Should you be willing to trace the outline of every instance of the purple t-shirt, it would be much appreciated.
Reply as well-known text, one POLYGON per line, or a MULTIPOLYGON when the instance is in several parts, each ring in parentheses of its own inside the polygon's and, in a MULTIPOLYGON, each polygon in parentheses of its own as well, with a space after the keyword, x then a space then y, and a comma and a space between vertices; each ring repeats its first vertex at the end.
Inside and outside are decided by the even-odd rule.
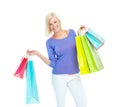
POLYGON ((75 42, 75 38, 76 34, 74 30, 73 29, 69 29, 69 31, 68 36, 62 39, 55 39, 51 37, 46 41, 46 45, 48 53, 48 54, 50 61, 50 66, 53 67, 52 73, 55 74, 74 74, 79 72, 79 68, 77 58, 76 46, 75 42))

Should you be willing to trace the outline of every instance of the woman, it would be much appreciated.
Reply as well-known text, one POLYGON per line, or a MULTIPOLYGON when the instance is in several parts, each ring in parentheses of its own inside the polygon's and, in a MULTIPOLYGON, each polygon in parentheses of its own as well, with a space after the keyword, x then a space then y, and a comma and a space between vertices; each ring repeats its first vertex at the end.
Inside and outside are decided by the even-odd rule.
MULTIPOLYGON (((52 73, 52 82, 56 97, 57 107, 65 107, 65 101, 66 89, 68 88, 70 91, 74 99, 76 106, 77 107, 86 107, 86 98, 82 84, 79 73, 80 71, 78 65, 76 49, 75 38, 76 34, 74 30, 73 29, 65 30, 62 29, 61 22, 60 20, 55 13, 51 12, 46 17, 46 31, 49 36, 52 32, 54 34, 46 41, 46 45, 49 58, 47 58, 41 54, 41 53, 36 50, 29 50, 26 52, 30 55, 36 55, 45 62, 45 63, 53 68, 52 73)), ((81 26, 81 28, 86 28, 85 26, 81 26)), ((78 33, 80 33, 80 29, 79 28, 78 33)))

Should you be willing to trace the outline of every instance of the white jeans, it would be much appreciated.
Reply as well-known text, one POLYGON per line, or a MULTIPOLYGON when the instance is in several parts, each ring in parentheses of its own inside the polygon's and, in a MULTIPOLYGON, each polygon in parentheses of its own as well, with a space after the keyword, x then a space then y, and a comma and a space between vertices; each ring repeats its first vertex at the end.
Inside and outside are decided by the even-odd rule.
POLYGON ((53 87, 55 91, 56 99, 57 107, 65 107, 65 98, 67 86, 70 91, 75 101, 76 107, 87 107, 86 100, 86 98, 83 86, 80 78, 80 74, 66 75, 67 74, 57 75, 53 74, 52 77, 52 81, 53 87))

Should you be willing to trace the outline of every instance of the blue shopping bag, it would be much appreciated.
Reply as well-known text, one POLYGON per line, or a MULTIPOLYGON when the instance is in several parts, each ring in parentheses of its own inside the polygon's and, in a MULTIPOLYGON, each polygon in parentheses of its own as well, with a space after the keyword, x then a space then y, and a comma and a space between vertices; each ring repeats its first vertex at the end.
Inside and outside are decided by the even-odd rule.
POLYGON ((39 103, 39 96, 37 86, 35 73, 33 61, 32 60, 28 60, 27 67, 27 68, 26 72, 27 70, 26 75, 26 104, 39 103))
POLYGON ((99 35, 92 30, 90 29, 86 32, 85 36, 86 35, 88 39, 95 48, 98 49, 104 44, 105 40, 99 35))

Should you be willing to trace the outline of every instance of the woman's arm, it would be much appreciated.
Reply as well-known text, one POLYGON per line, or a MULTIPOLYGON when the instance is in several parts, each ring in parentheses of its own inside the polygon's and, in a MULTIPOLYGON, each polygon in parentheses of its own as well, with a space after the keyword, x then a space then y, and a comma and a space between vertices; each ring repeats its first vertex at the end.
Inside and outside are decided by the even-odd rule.
POLYGON ((38 56, 42 61, 43 59, 43 63, 44 62, 48 65, 50 65, 50 60, 44 56, 39 52, 37 50, 33 50, 29 51, 31 50, 27 50, 27 55, 28 53, 31 57, 31 55, 35 55, 38 56))

